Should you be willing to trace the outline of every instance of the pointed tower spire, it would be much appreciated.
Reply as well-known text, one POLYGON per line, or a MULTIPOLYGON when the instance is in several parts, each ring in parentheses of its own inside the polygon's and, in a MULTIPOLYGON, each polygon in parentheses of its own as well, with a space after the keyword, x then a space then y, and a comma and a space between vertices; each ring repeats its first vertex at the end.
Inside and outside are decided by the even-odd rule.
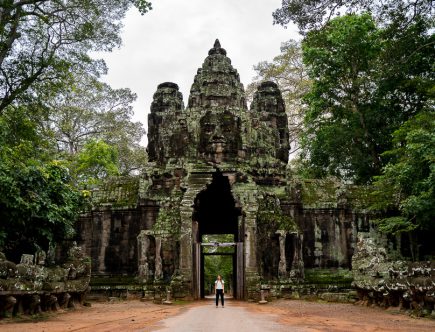
POLYGON ((210 55, 215 54, 227 55, 226 54, 226 50, 222 48, 220 43, 218 38, 217 40, 216 38, 214 45, 212 49, 211 48, 208 54, 210 55))

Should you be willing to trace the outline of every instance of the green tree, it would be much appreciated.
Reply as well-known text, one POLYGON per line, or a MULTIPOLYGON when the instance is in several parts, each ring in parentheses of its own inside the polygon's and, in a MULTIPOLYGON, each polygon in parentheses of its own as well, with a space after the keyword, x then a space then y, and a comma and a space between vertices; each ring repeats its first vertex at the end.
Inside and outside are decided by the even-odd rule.
POLYGON ((113 89, 108 85, 99 81, 95 75, 79 71, 72 74, 72 78, 64 88, 55 95, 48 98, 44 101, 48 108, 49 115, 44 127, 47 135, 54 135, 59 151, 65 153, 67 159, 73 160, 76 154, 80 152, 84 145, 91 140, 102 140, 111 145, 118 151, 118 168, 122 174, 127 175, 135 171, 140 171, 147 161, 146 150, 140 145, 140 141, 145 132, 141 123, 132 121, 133 112, 131 104, 137 96, 128 89, 113 89))
MULTIPOLYGON (((230 291, 232 286, 233 272, 233 255, 227 255, 234 253, 235 248, 231 246, 229 247, 210 247, 207 246, 203 247, 204 253, 213 254, 204 256, 204 282, 205 292, 209 291, 214 292, 214 283, 218 274, 221 275, 225 283, 225 288, 226 292, 230 291)), ((208 235, 203 235, 202 240, 204 243, 223 242, 223 243, 234 242, 234 234, 206 234, 208 235)))
POLYGON ((221 275, 225 283, 225 292, 229 292, 231 290, 233 274, 233 257, 230 255, 221 255, 218 254, 214 255, 208 255, 204 256, 204 279, 205 291, 214 291, 214 283, 217 277, 217 275, 221 275))
POLYGON ((302 130, 303 109, 302 98, 309 90, 311 83, 302 60, 302 51, 300 43, 292 39, 281 44, 281 53, 275 57, 271 62, 263 61, 254 66, 257 75, 253 78, 253 82, 248 85, 246 90, 248 99, 252 100, 253 95, 258 85, 264 81, 273 81, 278 85, 282 93, 286 106, 286 110, 289 120, 289 128, 291 149, 290 154, 296 152, 299 148, 299 136, 302 130))
POLYGON ((0 118, 0 247, 7 255, 11 259, 18 261, 22 253, 30 253, 40 248, 46 250, 49 246, 73 234, 73 223, 85 201, 81 193, 70 185, 69 171, 58 162, 50 161, 50 142, 38 133, 36 124, 28 116, 27 109, 20 107, 13 110, 9 109, 0 118))
POLYGON ((306 96, 307 109, 304 120, 306 129, 302 136, 303 157, 307 166, 317 176, 334 175, 361 183, 370 182, 372 175, 379 175, 386 158, 381 153, 391 148, 391 133, 408 119, 430 105, 430 90, 434 78, 430 51, 427 46, 433 37, 427 34, 428 28, 424 21, 418 21, 402 32, 400 40, 391 40, 391 29, 379 29, 369 14, 363 15, 350 15, 333 19, 322 28, 308 33, 303 43, 303 55, 305 64, 309 67, 309 74, 313 81, 312 89, 306 96))
POLYGON ((369 15, 358 16, 352 15, 331 20, 322 30, 309 32, 303 43, 304 61, 309 68, 309 74, 313 81, 312 89, 306 96, 307 108, 304 120, 306 129, 302 138, 304 153, 316 175, 321 176, 330 174, 363 182, 369 181, 371 175, 378 173, 381 167, 379 156, 383 149, 381 145, 385 142, 384 136, 390 134, 381 127, 382 122, 379 102, 376 95, 378 81, 376 63, 381 50, 379 32, 374 22, 369 15))
POLYGON ((378 24, 383 25, 388 25, 392 24, 396 25, 402 29, 419 17, 431 20, 433 18, 434 4, 433 0, 391 0, 387 1, 373 0, 312 0, 308 1, 294 0, 282 0, 282 6, 273 13, 274 23, 285 26, 292 22, 296 24, 303 34, 312 29, 319 29, 336 16, 343 14, 360 14, 364 12, 368 12, 372 14, 378 24))
POLYGON ((109 176, 119 175, 119 171, 117 163, 118 155, 118 151, 113 147, 101 140, 90 140, 77 155, 71 165, 72 171, 80 187, 98 184, 103 180, 109 176))
POLYGON ((404 232, 410 232, 417 229, 426 231, 435 229, 435 121, 435 114, 431 112, 422 112, 403 124, 393 135, 394 148, 383 153, 392 160, 383 168, 383 174, 377 177, 374 185, 377 189, 374 193, 377 202, 371 207, 378 211, 384 211, 389 217, 378 219, 380 231, 395 235, 404 232))
POLYGON ((120 44, 120 30, 122 26, 121 22, 126 12, 131 5, 135 5, 143 14, 151 8, 149 2, 144 0, 122 0, 118 1, 96 0, 71 0, 67 1, 57 0, 5 0, 0 2, 0 114, 15 101, 24 102, 37 98, 56 88, 68 75, 69 70, 72 64, 84 66, 93 62, 88 55, 90 51, 109 51, 120 44))

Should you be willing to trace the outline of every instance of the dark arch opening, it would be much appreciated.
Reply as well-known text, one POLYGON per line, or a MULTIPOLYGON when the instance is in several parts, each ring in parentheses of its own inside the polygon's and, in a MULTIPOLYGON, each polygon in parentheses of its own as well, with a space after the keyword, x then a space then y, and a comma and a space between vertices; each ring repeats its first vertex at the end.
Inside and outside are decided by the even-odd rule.
MULTIPOLYGON (((221 235, 228 234, 233 235, 231 242, 236 242, 243 241, 239 235, 239 231, 238 218, 241 214, 240 208, 236 207, 235 201, 231 191, 231 187, 228 178, 220 172, 213 173, 213 179, 206 189, 198 194, 194 202, 194 207, 193 220, 197 222, 197 233, 196 238, 198 242, 204 241, 205 235, 221 235)), ((237 269, 238 259, 237 251, 235 245, 230 251, 223 252, 220 250, 213 251, 205 250, 200 246, 199 253, 199 269, 198 273, 200 290, 198 295, 202 298, 205 296, 205 284, 204 275, 205 277, 204 265, 206 256, 210 259, 209 255, 216 255, 220 256, 224 259, 231 257, 232 263, 231 281, 227 279, 227 286, 235 291, 231 293, 238 299, 244 294, 237 294, 237 284, 238 282, 236 273, 237 269)), ((223 240, 218 242, 229 242, 223 240)), ((207 283, 208 287, 210 287, 210 283, 207 283)))
POLYGON ((231 192, 231 188, 227 177, 223 176, 220 172, 213 173, 213 180, 211 184, 207 186, 206 190, 199 193, 195 200, 195 207, 194 218, 192 218, 198 222, 198 233, 200 240, 204 234, 234 234, 234 241, 239 242, 238 233, 238 217, 240 214, 240 209, 236 208, 234 199, 231 192))

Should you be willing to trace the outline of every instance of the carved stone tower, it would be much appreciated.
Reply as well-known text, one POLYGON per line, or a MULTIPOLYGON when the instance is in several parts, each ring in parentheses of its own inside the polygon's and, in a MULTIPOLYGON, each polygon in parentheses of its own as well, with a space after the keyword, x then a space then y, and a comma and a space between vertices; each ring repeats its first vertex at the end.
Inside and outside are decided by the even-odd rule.
POLYGON ((106 183, 105 188, 93 193, 96 209, 81 217, 78 240, 92 258, 93 276, 121 275, 134 276, 146 296, 156 298, 169 287, 176 297, 201 298, 204 294, 204 240, 210 235, 231 235, 233 249, 233 294, 238 299, 259 298, 261 281, 275 286, 277 294, 303 279, 306 268, 350 267, 352 249, 355 243, 354 226, 357 217, 348 207, 347 201, 337 205, 335 196, 338 186, 313 182, 297 182, 292 179, 288 167, 289 135, 287 118, 281 92, 274 82, 264 82, 259 85, 248 110, 243 85, 226 52, 217 39, 194 78, 186 109, 177 84, 168 81, 157 86, 148 118, 148 148, 149 161, 146 172, 138 177, 125 178, 106 183))

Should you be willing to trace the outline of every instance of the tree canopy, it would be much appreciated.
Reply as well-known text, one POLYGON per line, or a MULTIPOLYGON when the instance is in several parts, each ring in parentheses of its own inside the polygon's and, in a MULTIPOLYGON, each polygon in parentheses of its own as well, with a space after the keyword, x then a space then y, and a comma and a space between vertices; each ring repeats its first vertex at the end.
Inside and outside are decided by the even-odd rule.
POLYGON ((33 252, 37 249, 47 249, 58 240, 72 235, 74 222, 79 212, 86 200, 82 193, 71 185, 69 171, 61 163, 50 159, 50 144, 38 131, 35 123, 26 115, 27 109, 20 108, 8 111, 0 117, 0 246, 12 260, 18 261, 22 252, 33 252))
POLYGON ((14 102, 33 100, 49 88, 53 89, 67 77, 72 64, 87 67, 93 61, 89 56, 89 51, 109 51, 120 45, 120 31, 125 13, 131 5, 135 5, 143 14, 151 8, 150 2, 142 0, 72 0, 68 1, 56 0, 3 0, 0 5, 0 115, 6 107, 14 102))
POLYGON ((121 44, 120 31, 125 12, 134 5, 143 14, 152 8, 149 1, 141 0, 104 1, 100 0, 5 0, 0 3, 0 247, 11 259, 18 261, 21 253, 31 253, 38 249, 47 250, 56 243, 73 235, 76 218, 87 202, 88 191, 82 190, 85 186, 92 185, 109 175, 126 174, 139 169, 146 159, 145 149, 139 145, 144 132, 142 124, 132 121, 132 103, 137 96, 128 89, 114 89, 98 80, 106 71, 105 62, 91 58, 90 51, 110 51, 121 44))
POLYGON ((92 140, 100 140, 110 145, 116 150, 118 171, 124 175, 141 170, 147 160, 146 151, 140 143, 145 131, 141 122, 132 122, 133 110, 131 105, 137 96, 128 89, 113 89, 107 84, 101 82, 93 75, 81 71, 72 74, 67 86, 53 96, 46 98, 44 102, 48 110, 48 116, 44 124, 44 131, 55 139, 58 150, 67 160, 74 161, 85 145, 92 140))
POLYGON ((393 134, 393 148, 383 153, 392 159, 384 168, 382 175, 376 177, 375 185, 375 202, 372 207, 373 209, 386 212, 387 217, 378 219, 379 227, 382 231, 394 234, 416 230, 427 230, 435 228, 433 222, 435 215, 435 112, 421 112, 406 122, 397 130, 393 134))
POLYGON ((333 175, 360 183, 369 183, 374 175, 379 175, 389 158, 381 153, 391 148, 391 135, 399 126, 430 105, 430 93, 434 78, 431 57, 431 48, 426 46, 433 40, 433 36, 427 34, 429 27, 424 21, 417 21, 392 39, 390 28, 379 28, 369 14, 362 15, 348 15, 332 19, 323 28, 309 32, 303 42, 303 58, 313 84, 309 93, 304 97, 307 107, 304 117, 304 131, 302 135, 303 157, 315 176, 333 175))
POLYGON ((302 150, 300 163, 304 176, 324 177, 332 174, 348 181, 365 184, 372 182, 375 188, 373 209, 385 213, 377 221, 380 230, 389 234, 412 233, 416 231, 434 230, 434 184, 433 180, 434 162, 434 88, 435 38, 433 33, 434 23, 434 2, 429 0, 419 1, 415 0, 367 1, 315 0, 311 1, 283 0, 282 6, 273 13, 274 23, 286 26, 292 22, 296 24, 304 37, 302 44, 302 55, 305 67, 312 82, 311 88, 304 96, 304 120, 300 137, 302 150))
POLYGON ((332 0, 312 0, 308 1, 294 0, 282 0, 282 6, 273 13, 274 23, 286 26, 291 22, 295 23, 303 34, 311 30, 316 30, 324 26, 327 22, 336 17, 346 14, 360 14, 366 12, 371 13, 378 25, 385 26, 392 24, 397 25, 399 29, 406 28, 408 24, 412 24, 418 17, 430 20, 433 18, 434 10, 434 2, 431 0, 332 0))

